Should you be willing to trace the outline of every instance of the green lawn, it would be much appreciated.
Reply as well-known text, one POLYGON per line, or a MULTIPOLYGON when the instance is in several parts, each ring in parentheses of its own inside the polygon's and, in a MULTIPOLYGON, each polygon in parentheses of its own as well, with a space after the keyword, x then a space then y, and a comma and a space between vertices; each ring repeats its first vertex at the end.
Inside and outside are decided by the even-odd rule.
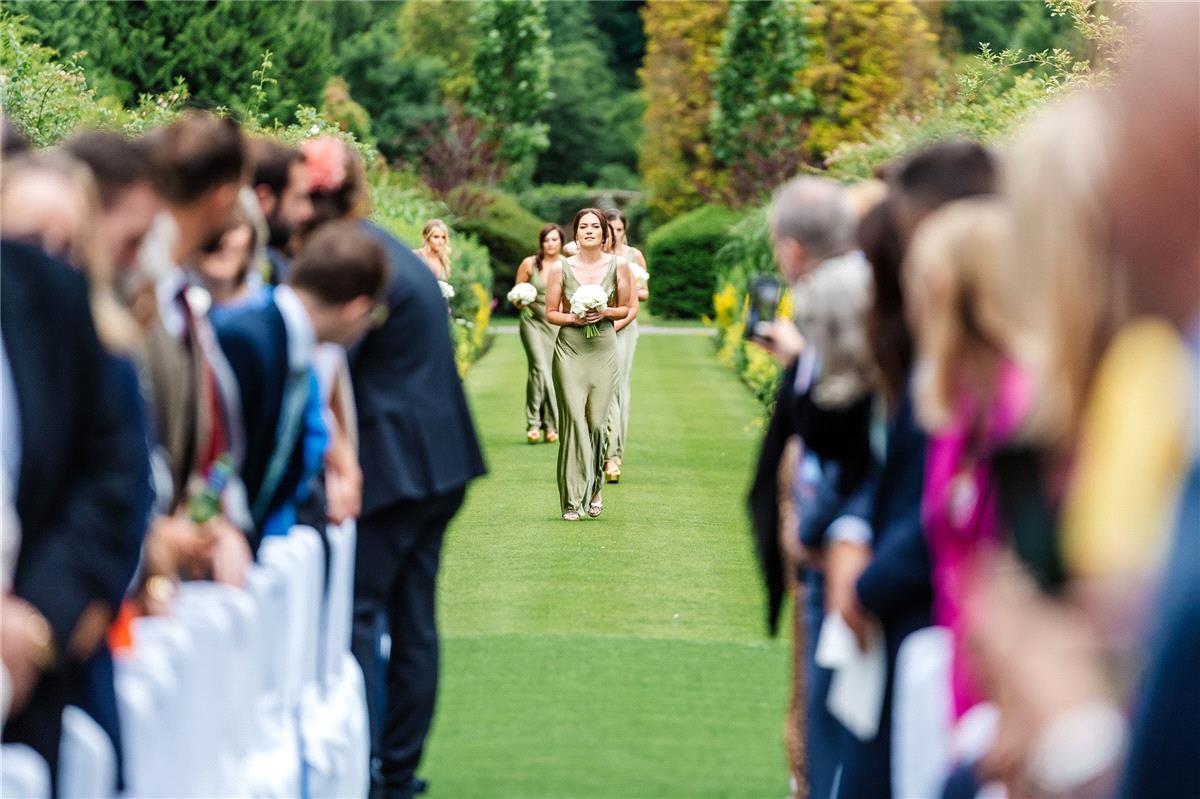
POLYGON ((440 604, 444 649, 438 715, 422 772, 432 783, 431 799, 458 797, 781 797, 787 792, 782 733, 789 676, 786 643, 764 639, 762 597, 746 527, 742 500, 758 433, 752 426, 757 410, 747 392, 712 357, 710 341, 693 337, 643 336, 637 356, 629 449, 622 483, 606 490, 604 517, 572 524, 560 522, 554 474, 556 447, 524 444, 523 401, 525 361, 517 336, 498 336, 491 352, 472 370, 467 383, 492 475, 476 483, 448 538, 442 569, 440 604))

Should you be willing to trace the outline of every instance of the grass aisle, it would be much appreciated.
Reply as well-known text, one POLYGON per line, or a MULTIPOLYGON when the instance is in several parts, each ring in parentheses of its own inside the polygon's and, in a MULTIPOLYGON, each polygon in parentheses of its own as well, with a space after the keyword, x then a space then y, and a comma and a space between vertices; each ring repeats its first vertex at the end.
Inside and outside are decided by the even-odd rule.
POLYGON ((449 535, 441 573, 442 677, 439 709, 423 770, 432 784, 432 799, 467 797, 613 797, 782 797, 786 791, 786 765, 781 737, 789 677, 786 644, 764 639, 761 594, 746 530, 742 499, 758 434, 748 427, 756 409, 744 389, 715 362, 706 337, 642 336, 635 367, 630 445, 623 482, 606 490, 604 517, 570 524, 558 520, 554 446, 524 444, 523 405, 525 363, 518 337, 502 335, 467 380, 472 405, 486 448, 491 476, 475 484, 449 535))

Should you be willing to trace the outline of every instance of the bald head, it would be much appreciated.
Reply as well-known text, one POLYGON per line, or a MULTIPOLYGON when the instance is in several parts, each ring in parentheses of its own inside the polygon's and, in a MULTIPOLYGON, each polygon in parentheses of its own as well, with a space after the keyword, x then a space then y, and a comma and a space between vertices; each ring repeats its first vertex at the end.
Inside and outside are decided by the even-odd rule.
POLYGON ((788 182, 775 193, 769 213, 769 224, 781 272, 791 281, 795 281, 817 264, 826 259, 845 252, 853 246, 856 218, 854 208, 844 188, 830 180, 813 177, 800 177, 788 182))

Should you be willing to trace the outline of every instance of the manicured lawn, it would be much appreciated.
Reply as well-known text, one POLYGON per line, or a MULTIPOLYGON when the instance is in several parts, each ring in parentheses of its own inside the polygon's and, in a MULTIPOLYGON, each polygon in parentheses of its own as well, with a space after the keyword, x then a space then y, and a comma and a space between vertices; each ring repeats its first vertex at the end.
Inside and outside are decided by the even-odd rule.
POLYGON ((743 388, 713 360, 709 340, 693 337, 642 336, 637 357, 630 441, 622 483, 606 490, 604 517, 570 524, 558 520, 554 446, 523 443, 524 356, 516 336, 498 336, 493 349, 467 378, 472 404, 486 448, 491 476, 476 483, 449 536, 443 563, 440 601, 444 644, 439 711, 422 772, 432 783, 431 797, 780 797, 787 791, 782 729, 789 675, 786 643, 764 639, 761 591, 746 529, 743 498, 758 434, 751 424, 757 410, 743 388))

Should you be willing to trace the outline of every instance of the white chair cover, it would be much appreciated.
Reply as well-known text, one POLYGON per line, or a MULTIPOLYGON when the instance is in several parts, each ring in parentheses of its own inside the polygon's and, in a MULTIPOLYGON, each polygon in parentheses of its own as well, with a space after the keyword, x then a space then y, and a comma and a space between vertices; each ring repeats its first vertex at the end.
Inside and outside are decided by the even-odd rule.
POLYGON ((46 761, 31 748, 22 744, 6 744, 0 747, 0 795, 6 799, 49 799, 51 788, 50 770, 46 761))
POLYGON ((903 640, 897 656, 893 710, 892 755, 893 796, 899 799, 939 796, 952 762, 950 753, 953 707, 951 682, 952 636, 949 629, 935 626, 918 630, 903 640))
POLYGON ((91 716, 77 706, 67 706, 63 714, 63 726, 58 768, 60 799, 100 799, 114 796, 116 791, 117 762, 115 749, 107 734, 91 716))

